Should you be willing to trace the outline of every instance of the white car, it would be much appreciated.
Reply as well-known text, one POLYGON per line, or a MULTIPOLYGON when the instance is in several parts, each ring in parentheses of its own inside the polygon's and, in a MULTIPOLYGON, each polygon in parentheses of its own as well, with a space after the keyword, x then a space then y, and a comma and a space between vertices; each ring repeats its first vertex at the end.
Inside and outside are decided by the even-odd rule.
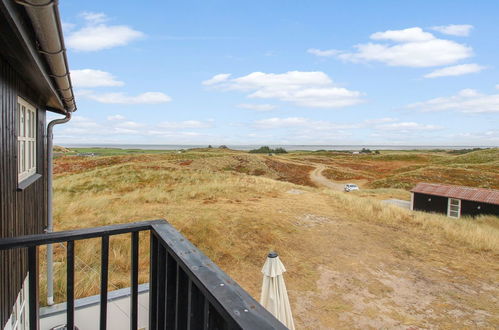
POLYGON ((349 192, 355 190, 359 190, 359 187, 355 184, 347 184, 344 186, 344 190, 345 192, 349 192))

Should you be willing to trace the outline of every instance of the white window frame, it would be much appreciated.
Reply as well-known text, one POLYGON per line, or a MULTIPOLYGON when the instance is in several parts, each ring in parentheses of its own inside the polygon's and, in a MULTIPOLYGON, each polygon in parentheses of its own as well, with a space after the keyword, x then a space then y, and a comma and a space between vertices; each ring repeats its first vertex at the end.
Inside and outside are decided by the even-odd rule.
POLYGON ((23 285, 19 293, 15 303, 12 309, 12 313, 7 323, 4 328, 4 330, 25 330, 29 329, 29 324, 28 292, 29 292, 28 285, 28 275, 24 281, 23 285))
POLYGON ((17 165, 18 169, 18 183, 36 173, 37 169, 36 158, 37 152, 36 148, 37 142, 37 112, 35 107, 19 96, 17 102, 16 117, 17 115, 17 141, 18 161, 17 165))
POLYGON ((447 214, 449 217, 456 218, 460 218, 461 214, 461 201, 460 199, 452 198, 448 198, 448 205, 447 214), (457 203, 458 208, 457 213, 458 213, 457 216, 451 215, 451 212, 457 212, 452 210, 451 209, 452 201, 458 201, 458 205, 457 203))

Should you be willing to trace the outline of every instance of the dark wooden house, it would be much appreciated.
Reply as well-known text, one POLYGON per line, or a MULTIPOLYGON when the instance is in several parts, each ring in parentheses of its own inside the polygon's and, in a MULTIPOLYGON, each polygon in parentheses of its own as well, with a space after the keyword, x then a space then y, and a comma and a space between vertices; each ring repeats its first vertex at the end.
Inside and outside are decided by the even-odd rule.
MULTIPOLYGON (((33 1, 29 7, 5 0, 0 2, 0 144, 1 148, 0 169, 0 238, 43 233, 47 225, 47 156, 46 111, 53 111, 64 115, 74 111, 75 107, 58 16, 57 7, 52 4, 37 6, 40 1, 33 1), (44 25, 42 29, 37 28, 44 25)), ((28 268, 27 250, 23 249, 0 251, 0 329, 24 329, 27 322, 26 283, 28 268)))
POLYGON ((474 216, 486 214, 499 216, 499 191, 491 189, 478 188, 438 184, 422 183, 418 183, 411 191, 412 196, 411 201, 411 209, 416 210, 445 214, 450 217, 457 218, 464 216, 474 216))
POLYGON ((107 329, 108 319, 107 306, 108 300, 109 238, 113 235, 129 235, 131 251, 130 270, 130 329, 138 329, 138 291, 139 231, 149 232, 150 253, 148 293, 149 297, 147 320, 149 329, 286 329, 283 325, 200 251, 164 220, 147 221, 61 232, 46 232, 50 213, 49 202, 51 194, 50 180, 51 128, 53 124, 68 121, 76 108, 69 73, 56 0, 0 0, 0 237, 0 330, 39 329, 39 246, 56 243, 64 244, 67 252, 66 267, 66 329, 75 329, 75 245, 88 238, 100 239, 101 269, 98 328, 107 329), (66 117, 46 124, 46 111, 57 112, 66 117))

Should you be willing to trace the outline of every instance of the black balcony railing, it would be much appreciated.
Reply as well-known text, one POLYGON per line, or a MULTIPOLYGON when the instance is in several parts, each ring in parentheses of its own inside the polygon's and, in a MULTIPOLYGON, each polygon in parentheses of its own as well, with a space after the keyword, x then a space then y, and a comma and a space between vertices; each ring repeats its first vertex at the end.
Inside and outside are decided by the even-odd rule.
POLYGON ((74 329, 74 275, 75 241, 92 238, 101 238, 100 329, 107 329, 107 301, 109 246, 109 236, 130 233, 131 243, 131 285, 130 328, 136 330, 138 325, 138 277, 139 231, 150 231, 150 273, 149 296, 149 329, 287 329, 275 317, 266 310, 206 256, 169 224, 164 220, 155 220, 84 229, 10 238, 0 240, 0 250, 19 248, 28 248, 29 278, 29 313, 30 329, 39 329, 39 291, 38 246, 66 241, 67 249, 67 329, 74 329))

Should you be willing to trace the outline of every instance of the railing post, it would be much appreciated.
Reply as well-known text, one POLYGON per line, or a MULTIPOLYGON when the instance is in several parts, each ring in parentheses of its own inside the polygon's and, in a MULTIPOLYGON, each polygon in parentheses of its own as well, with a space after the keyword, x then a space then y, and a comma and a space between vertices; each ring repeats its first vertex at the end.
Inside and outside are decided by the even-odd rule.
POLYGON ((74 330, 74 241, 67 241, 67 325, 67 330, 74 330))
POLYGON ((161 243, 158 242, 157 263, 158 272, 157 275, 157 325, 158 329, 167 329, 166 324, 166 301, 167 297, 166 288, 166 263, 167 253, 166 248, 163 247, 161 243))
POLYGON ((38 283, 39 269, 38 250, 38 246, 32 246, 28 248, 28 256, 29 286, 29 324, 30 330, 39 330, 39 290, 38 283))
POLYGON ((138 324, 138 264, 139 242, 139 232, 131 232, 131 291, 130 314, 130 330, 137 330, 138 324))
POLYGON ((158 288, 157 284, 158 260, 158 242, 152 230, 150 232, 150 249, 149 288, 149 330, 157 330, 157 306, 158 288))
POLYGON ((188 321, 188 316, 189 290, 189 280, 187 274, 183 270, 177 262, 176 295, 176 329, 186 329, 188 321))
POLYGON ((107 314, 108 280, 108 275, 109 253, 109 236, 103 236, 101 244, 101 278, 100 291, 101 289, 100 296, 100 329, 105 330, 107 327, 107 314))
POLYGON ((166 329, 175 329, 177 313, 176 303, 177 301, 177 262, 169 252, 165 249, 167 251, 166 256, 167 265, 166 266, 166 323, 166 329))
POLYGON ((187 316, 188 314, 187 325, 187 329, 203 329, 204 319, 204 310, 205 298, 190 278, 188 281, 188 309, 187 316))
POLYGON ((208 300, 205 296, 204 298, 203 315, 203 325, 202 329, 207 330, 209 330, 210 322, 210 304, 208 300))

